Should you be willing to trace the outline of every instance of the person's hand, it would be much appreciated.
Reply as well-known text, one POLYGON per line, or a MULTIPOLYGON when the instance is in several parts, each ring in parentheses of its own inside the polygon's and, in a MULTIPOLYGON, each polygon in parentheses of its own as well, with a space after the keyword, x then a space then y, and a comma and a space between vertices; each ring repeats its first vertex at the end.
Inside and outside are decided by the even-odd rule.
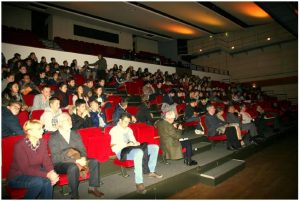
POLYGON ((89 111, 87 110, 85 110, 82 115, 82 116, 84 119, 87 115, 89 118, 89 111))
POLYGON ((129 142, 128 144, 127 142, 127 146, 134 146, 134 142, 129 142))
POLYGON ((179 123, 175 123, 173 124, 174 128, 177 128, 178 124, 179 123))
POLYGON ((58 182, 59 178, 59 175, 53 170, 47 173, 47 177, 51 182, 52 187, 54 185, 58 182))
POLYGON ((183 128, 181 124, 178 125, 180 126, 176 127, 180 130, 184 129, 183 128))
POLYGON ((86 166, 87 162, 85 157, 81 157, 81 158, 76 160, 75 163, 77 163, 82 166, 86 166))
POLYGON ((136 142, 135 141, 134 146, 139 146, 140 144, 140 142, 136 142))
POLYGON ((153 118, 153 114, 151 112, 150 114, 151 118, 153 118))
POLYGON ((136 121, 137 121, 135 117, 136 116, 132 116, 131 119, 134 124, 136 121))
POLYGON ((105 102, 102 102, 101 105, 102 108, 105 104, 105 102))
POLYGON ((28 106, 27 105, 23 105, 21 109, 21 111, 23 111, 28 110, 28 106))

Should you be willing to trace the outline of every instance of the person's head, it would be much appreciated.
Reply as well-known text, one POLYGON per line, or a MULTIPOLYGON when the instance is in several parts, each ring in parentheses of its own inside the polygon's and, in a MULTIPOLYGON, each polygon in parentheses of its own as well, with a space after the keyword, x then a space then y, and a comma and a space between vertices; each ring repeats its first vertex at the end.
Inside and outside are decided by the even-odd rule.
POLYGON ((218 115, 223 115, 224 113, 224 109, 222 107, 218 107, 217 106, 216 111, 218 115))
POLYGON ((19 86, 17 82, 12 82, 8 83, 5 90, 9 93, 15 94, 19 92, 19 86))
POLYGON ((101 87, 104 87, 105 85, 105 79, 100 79, 99 82, 98 82, 101 87))
POLYGON ((27 74, 24 74, 22 79, 24 83, 30 83, 31 81, 30 75, 26 73, 27 74))
POLYGON ((58 86, 60 91, 64 93, 68 92, 67 91, 67 84, 64 82, 60 82, 58 86))
POLYGON ((42 56, 41 58, 41 62, 46 62, 46 57, 42 56))
POLYGON ((55 112, 57 112, 59 110, 60 106, 60 100, 56 97, 51 97, 49 100, 49 105, 51 109, 55 112))
POLYGON ((84 65, 88 65, 90 63, 88 61, 84 61, 84 65))
POLYGON ((230 113, 234 113, 235 111, 235 107, 233 105, 229 105, 227 110, 229 114, 230 113))
POLYGON ((72 87, 74 87, 76 83, 75 84, 75 79, 73 78, 69 78, 68 81, 68 85, 72 87))
POLYGON ((84 93, 84 90, 82 85, 81 85, 79 86, 78 86, 76 90, 77 94, 81 94, 80 95, 84 93))
POLYGON ((99 111, 99 104, 97 100, 95 99, 93 99, 89 101, 89 105, 92 111, 99 111))
POLYGON ((174 89, 171 89, 169 92, 169 96, 172 97, 174 97, 176 92, 174 89))
POLYGON ((94 93, 98 96, 100 96, 102 94, 103 90, 104 89, 100 86, 96 86, 94 89, 94 93))
POLYGON ((27 73, 27 69, 26 66, 22 65, 23 66, 20 66, 19 70, 22 74, 26 74, 27 73))
POLYGON ((86 102, 82 99, 78 99, 75 101, 75 105, 77 113, 77 114, 81 114, 85 112, 86 110, 86 102))
POLYGON ((39 74, 40 78, 42 78, 42 79, 46 77, 46 75, 45 71, 41 71, 39 74))
POLYGON ((129 114, 125 113, 121 114, 119 121, 119 125, 123 128, 127 128, 131 120, 131 116, 129 114))
POLYGON ((207 110, 210 115, 214 115, 216 111, 216 109, 214 105, 210 104, 209 105, 208 104, 206 108, 207 110))
POLYGON ((123 98, 120 103, 121 107, 125 109, 127 108, 128 104, 128 99, 127 98, 123 98))
POLYGON ((52 56, 51 61, 52 63, 56 63, 56 59, 53 57, 52 56))
POLYGON ((32 120, 30 120, 26 121, 23 127, 24 132, 27 139, 28 138, 30 140, 37 140, 41 139, 44 131, 43 130, 43 125, 41 121, 34 119, 32 120))
POLYGON ((86 86, 89 88, 93 88, 94 84, 93 79, 88 79, 86 82, 86 86))
POLYGON ((51 93, 51 89, 48 85, 44 85, 43 87, 42 85, 41 94, 43 94, 44 97, 49 98, 50 98, 51 93))
POLYGON ((61 114, 57 117, 58 122, 57 124, 58 130, 70 131, 72 127, 72 121, 70 115, 67 113, 65 112, 61 114))
POLYGON ((162 86, 162 82, 158 82, 157 84, 157 88, 161 88, 162 86))
POLYGON ((21 59, 21 55, 19 53, 15 53, 14 55, 14 59, 15 57, 18 61, 19 60, 21 59))
POLYGON ((200 101, 202 105, 206 105, 207 103, 207 98, 203 96, 203 97, 200 98, 200 101))
POLYGON ((7 109, 11 111, 13 115, 18 115, 19 112, 22 106, 21 102, 15 101, 10 101, 7 107, 7 109))
POLYGON ((10 82, 14 82, 15 81, 15 77, 14 74, 10 73, 7 73, 6 78, 7 81, 10 82))
POLYGON ((102 55, 100 54, 98 54, 98 58, 99 60, 102 59, 102 55))
POLYGON ((68 61, 66 60, 62 62, 64 63, 63 64, 64 66, 68 66, 68 61))
POLYGON ((176 116, 174 111, 168 111, 167 113, 166 111, 165 118, 163 118, 171 124, 174 122, 176 116))
POLYGON ((197 105, 197 100, 192 98, 191 100, 190 98, 190 103, 191 107, 196 107, 197 105))
POLYGON ((240 106, 240 110, 241 112, 245 112, 247 108, 245 104, 241 104, 240 106))

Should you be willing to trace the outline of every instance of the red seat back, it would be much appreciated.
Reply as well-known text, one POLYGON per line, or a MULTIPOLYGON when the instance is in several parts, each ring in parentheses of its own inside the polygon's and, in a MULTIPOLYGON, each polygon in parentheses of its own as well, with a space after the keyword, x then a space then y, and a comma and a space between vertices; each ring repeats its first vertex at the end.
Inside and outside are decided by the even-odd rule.
POLYGON ((29 113, 26 111, 20 111, 20 112, 17 117, 18 117, 19 122, 21 126, 22 128, 23 126, 25 123, 25 122, 29 120, 29 113))
POLYGON ((40 118, 44 112, 44 110, 35 110, 33 111, 32 111, 31 115, 31 119, 41 120, 40 119, 40 118))
POLYGON ((23 97, 24 101, 27 106, 32 106, 33 104, 34 96, 36 95, 29 94, 27 95, 23 95, 23 97))
POLYGON ((9 170, 10 170, 11 163, 13 162, 13 152, 15 143, 24 138, 24 136, 22 135, 18 136, 11 136, 2 138, 2 179, 3 179, 7 178, 9 170))

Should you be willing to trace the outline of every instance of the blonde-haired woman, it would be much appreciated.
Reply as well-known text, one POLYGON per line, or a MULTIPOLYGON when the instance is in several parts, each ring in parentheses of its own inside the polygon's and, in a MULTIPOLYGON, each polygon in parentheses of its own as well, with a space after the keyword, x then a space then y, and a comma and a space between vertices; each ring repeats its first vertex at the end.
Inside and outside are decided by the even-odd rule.
POLYGON ((54 170, 53 165, 48 154, 47 146, 47 142, 42 138, 43 130, 43 126, 41 122, 37 120, 30 120, 25 123, 23 127, 25 135, 23 139, 17 142, 14 147, 13 160, 9 173, 8 180, 8 186, 14 188, 26 188, 27 190, 25 197, 25 199, 52 199, 53 190, 53 186, 59 179, 59 177, 54 170))

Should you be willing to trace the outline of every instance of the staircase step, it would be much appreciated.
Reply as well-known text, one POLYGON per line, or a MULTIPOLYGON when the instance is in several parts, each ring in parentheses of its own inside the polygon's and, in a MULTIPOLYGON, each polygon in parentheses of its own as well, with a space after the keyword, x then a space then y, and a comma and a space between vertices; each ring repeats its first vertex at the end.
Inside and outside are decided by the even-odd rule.
POLYGON ((224 181, 235 174, 245 168, 245 161, 243 160, 232 159, 212 169, 207 171, 200 174, 200 181, 205 184, 213 186, 215 186, 224 181))
POLYGON ((206 142, 195 142, 197 143, 192 143, 193 153, 195 154, 204 152, 210 150, 212 145, 210 144, 212 143, 206 142))

